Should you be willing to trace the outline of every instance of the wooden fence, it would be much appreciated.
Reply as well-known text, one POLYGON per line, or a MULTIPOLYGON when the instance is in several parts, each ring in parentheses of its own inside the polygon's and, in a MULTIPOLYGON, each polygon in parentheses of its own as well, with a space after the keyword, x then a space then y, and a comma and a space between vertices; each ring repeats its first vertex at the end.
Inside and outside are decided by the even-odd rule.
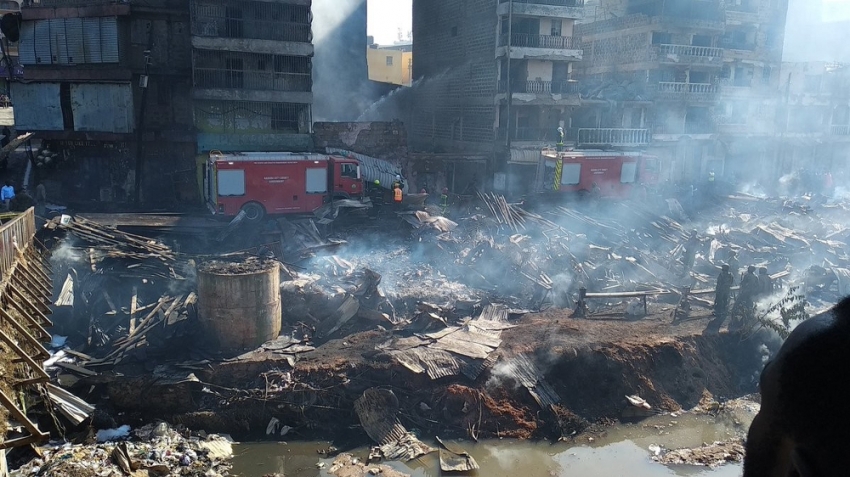
POLYGON ((0 226, 0 276, 0 280, 5 281, 13 269, 18 251, 23 252, 30 244, 36 232, 34 208, 30 209, 7 220, 0 219, 3 223, 0 226))

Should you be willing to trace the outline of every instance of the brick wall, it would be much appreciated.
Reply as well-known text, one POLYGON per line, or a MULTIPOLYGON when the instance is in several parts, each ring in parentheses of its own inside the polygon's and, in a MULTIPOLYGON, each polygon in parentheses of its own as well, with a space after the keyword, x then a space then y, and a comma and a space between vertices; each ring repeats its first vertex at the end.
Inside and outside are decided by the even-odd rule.
POLYGON ((389 160, 401 165, 408 155, 407 142, 407 135, 404 124, 398 120, 391 122, 315 122, 313 128, 314 143, 317 148, 322 149, 329 147, 345 149, 373 157, 389 160))

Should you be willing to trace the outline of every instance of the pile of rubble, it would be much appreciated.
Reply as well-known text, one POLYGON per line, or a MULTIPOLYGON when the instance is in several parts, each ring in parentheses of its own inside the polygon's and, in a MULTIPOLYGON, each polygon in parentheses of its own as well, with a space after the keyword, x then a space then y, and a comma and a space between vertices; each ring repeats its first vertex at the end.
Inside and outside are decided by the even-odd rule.
POLYGON ((141 427, 131 434, 128 426, 111 430, 98 431, 96 438, 100 443, 87 445, 60 443, 34 448, 39 456, 15 471, 12 475, 24 476, 35 475, 57 475, 103 477, 117 477, 126 475, 143 476, 194 476, 213 477, 229 475, 230 466, 229 462, 233 452, 230 438, 225 436, 194 434, 174 429, 163 423, 141 427))

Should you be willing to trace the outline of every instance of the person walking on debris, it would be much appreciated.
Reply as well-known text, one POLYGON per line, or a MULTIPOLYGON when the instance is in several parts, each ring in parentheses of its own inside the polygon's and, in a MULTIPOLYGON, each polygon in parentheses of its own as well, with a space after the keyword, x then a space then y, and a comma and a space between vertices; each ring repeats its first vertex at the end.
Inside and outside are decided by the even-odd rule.
POLYGON ((371 213, 373 217, 376 217, 379 213, 384 201, 384 192, 381 187, 380 180, 375 179, 372 184, 368 184, 368 194, 370 199, 372 203, 372 208, 371 213))
POLYGON ((721 273, 718 276, 715 292, 714 315, 719 318, 725 318, 728 308, 731 290, 734 282, 734 277, 730 270, 729 265, 722 265, 721 273))
POLYGON ((770 296, 773 292, 773 285, 772 278, 768 275, 768 271, 766 267, 760 267, 759 270, 758 281, 759 279, 759 295, 761 298, 770 296))
POLYGON ((684 266, 682 275, 687 276, 690 272, 694 264, 696 251, 700 243, 697 230, 693 230, 684 246, 683 255, 683 262, 684 266))

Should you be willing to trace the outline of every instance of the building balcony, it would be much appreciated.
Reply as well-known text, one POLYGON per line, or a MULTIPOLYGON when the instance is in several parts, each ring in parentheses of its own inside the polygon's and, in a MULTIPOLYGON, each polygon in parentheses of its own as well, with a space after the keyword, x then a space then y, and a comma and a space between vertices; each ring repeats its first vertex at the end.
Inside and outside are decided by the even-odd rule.
MULTIPOLYGON (((497 129, 497 140, 501 141, 505 141, 509 132, 512 142, 543 144, 556 144, 559 140, 559 134, 556 127, 543 128, 531 127, 525 127, 507 128, 501 127, 497 129)), ((575 141, 576 129, 565 129, 565 143, 571 143, 575 141)))
POLYGON ((511 59, 529 59, 559 61, 580 61, 583 54, 579 38, 547 35, 538 35, 519 33, 512 33, 510 37, 510 44, 508 44, 508 34, 500 34, 496 57, 506 56, 509 51, 511 59))
POLYGON ((831 125, 829 131, 830 135, 833 136, 850 137, 850 125, 831 125))
POLYGON ((723 63, 723 49, 719 48, 683 45, 665 44, 655 45, 656 52, 659 62, 663 64, 688 65, 709 66, 722 67, 723 63))
POLYGON ((44 20, 64 18, 84 18, 91 17, 124 16, 130 15, 131 9, 129 2, 116 0, 42 0, 38 1, 26 0, 21 7, 21 15, 23 20, 44 20))
POLYGON ((511 5, 513 6, 513 14, 525 16, 540 17, 566 18, 579 20, 583 19, 584 9, 584 0, 501 0, 498 9, 498 15, 507 17, 510 13, 511 5))
POLYGON ((635 147, 647 145, 651 142, 652 134, 649 129, 600 128, 579 128, 577 134, 576 144, 583 146, 608 146, 635 147))
POLYGON ((691 101, 698 102, 703 101, 707 102, 714 101, 717 95, 718 89, 716 85, 705 83, 667 82, 659 82, 657 92, 657 99, 666 100, 672 100, 691 101))
POLYGON ((268 2, 235 2, 223 0, 217 3, 206 0, 196 0, 191 4, 191 30, 193 46, 203 49, 300 56, 309 56, 313 54, 311 26, 308 7, 268 2))
POLYGON ((237 89, 269 91, 310 92, 312 87, 312 74, 281 73, 262 71, 243 71, 200 68, 195 67, 193 71, 194 87, 205 89, 237 89))
MULTIPOLYGON (((527 81, 525 82, 513 82, 511 86, 513 101, 518 104, 527 105, 580 105, 579 85, 578 81, 527 81)), ((506 81, 500 81, 498 86, 497 103, 507 100, 507 85, 506 81)))

